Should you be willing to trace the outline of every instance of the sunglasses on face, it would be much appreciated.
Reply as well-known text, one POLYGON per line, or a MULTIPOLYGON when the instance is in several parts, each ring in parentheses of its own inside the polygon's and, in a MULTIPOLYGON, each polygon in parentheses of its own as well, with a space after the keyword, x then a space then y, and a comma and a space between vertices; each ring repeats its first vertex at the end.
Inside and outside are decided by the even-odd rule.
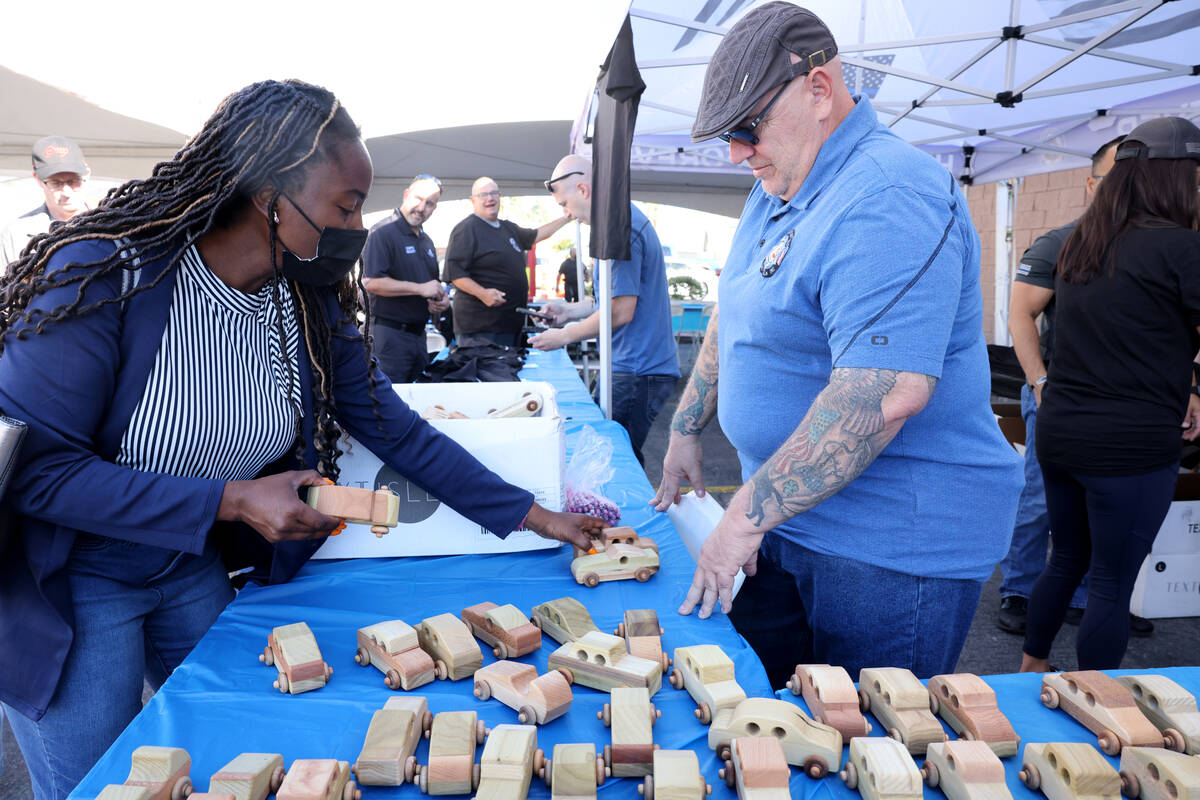
POLYGON ((69 187, 75 189, 79 189, 83 183, 83 178, 78 176, 74 178, 66 180, 60 180, 52 178, 42 182, 52 191, 59 191, 65 187, 69 187))
POLYGON ((481 198, 497 198, 501 196, 501 192, 498 190, 494 190, 490 191, 477 193, 473 196, 481 198))
POLYGON ((436 177, 430 174, 419 174, 414 177, 414 181, 427 180, 434 182, 438 189, 442 189, 442 182, 436 177))
POLYGON ((549 191, 553 192, 553 184, 572 176, 577 175, 583 175, 584 173, 580 171, 572 171, 543 182, 546 189, 549 191))
POLYGON ((790 84, 790 78, 780 88, 762 110, 749 124, 732 129, 718 135, 718 138, 729 144, 734 138, 748 145, 753 146, 758 144, 759 139, 753 132, 764 119, 772 107, 790 84))

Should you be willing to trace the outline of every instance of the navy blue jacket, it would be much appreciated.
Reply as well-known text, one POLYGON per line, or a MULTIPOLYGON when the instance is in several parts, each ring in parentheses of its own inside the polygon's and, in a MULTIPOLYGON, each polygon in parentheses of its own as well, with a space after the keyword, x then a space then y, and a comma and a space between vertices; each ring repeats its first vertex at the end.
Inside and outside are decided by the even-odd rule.
MULTIPOLYGON (((113 464, 123 434, 148 380, 169 314, 177 271, 165 272, 171 252, 143 263, 139 286, 162 282, 124 303, 110 302, 87 314, 48 325, 42 334, 8 338, 0 362, 0 412, 30 424, 0 515, 9 519, 9 534, 0 538, 0 700, 39 720, 51 701, 73 638, 73 612, 65 566, 77 533, 86 532, 196 554, 202 552, 215 522, 224 482, 142 472, 113 464)), ((335 401, 340 425, 384 462, 477 524, 503 537, 519 526, 533 501, 533 494, 502 481, 453 441, 436 431, 399 399, 379 370, 370 375, 387 435, 380 432, 368 392, 368 375, 360 334, 348 320, 339 331, 349 339, 331 337, 335 401)), ((245 551, 260 551, 259 579, 274 583, 289 580, 324 540, 287 543, 272 548, 243 526, 245 551)), ((49 269, 96 261, 113 251, 111 242, 89 241, 69 245, 53 256, 49 269)), ((304 346, 298 349, 308 466, 317 463, 312 441, 312 368, 304 346)), ((89 285, 82 306, 118 297, 123 278, 116 273, 89 285)), ((50 290, 34 300, 30 307, 49 310, 75 300, 79 283, 50 290)), ((342 317, 331 290, 324 307, 331 324, 342 317)))

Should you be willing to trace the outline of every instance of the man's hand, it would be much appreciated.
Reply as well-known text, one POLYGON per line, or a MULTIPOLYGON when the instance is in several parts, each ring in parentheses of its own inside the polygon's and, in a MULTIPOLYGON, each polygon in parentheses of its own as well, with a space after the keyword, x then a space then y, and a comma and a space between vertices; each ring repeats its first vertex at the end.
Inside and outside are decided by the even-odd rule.
POLYGON ((530 336, 528 340, 530 345, 535 348, 542 351, 549 351, 559 349, 572 341, 564 328, 552 328, 537 334, 530 336))
POLYGON ((427 306, 430 313, 439 314, 449 308, 451 302, 448 295, 443 295, 442 299, 434 300, 427 300, 427 306))
POLYGON ((662 481, 656 495, 649 502, 659 511, 665 511, 670 505, 681 502, 680 485, 688 482, 700 498, 706 494, 702 471, 702 451, 699 435, 686 435, 673 431, 670 436, 668 449, 664 459, 662 471, 662 481))
POLYGON ((565 300, 555 298, 546 302, 541 306, 540 311, 542 316, 555 325, 561 325, 570 320, 566 309, 568 305, 565 300))
POLYGON ((597 517, 577 513, 555 512, 546 509, 535 502, 531 507, 525 521, 526 526, 543 538, 565 542, 586 551, 591 548, 593 535, 598 537, 602 530, 608 526, 607 522, 597 517))
POLYGON ((699 605, 699 618, 704 619, 709 617, 719 600, 722 613, 728 614, 732 607, 732 591, 736 574, 739 568, 748 576, 756 574, 757 554, 763 535, 760 531, 737 531, 734 524, 730 522, 731 514, 727 513, 707 540, 702 548, 691 586, 684 602, 678 610, 681 615, 688 615, 699 605))
POLYGON ((217 520, 237 520, 247 523, 269 542, 317 538, 329 535, 343 525, 344 520, 320 513, 299 498, 298 492, 304 486, 327 486, 327 481, 316 470, 290 471, 249 481, 226 482, 217 515, 217 520))
POLYGON ((1183 423, 1183 431, 1182 435, 1185 440, 1191 441, 1195 441, 1200 434, 1200 397, 1193 393, 1189 395, 1189 400, 1187 409, 1183 423))
POLYGON ((1035 408, 1040 409, 1042 402, 1042 396, 1045 382, 1034 385, 1033 392, 1035 403, 1035 408))
POLYGON ((502 305, 505 301, 505 293, 496 288, 485 288, 479 298, 487 307, 496 307, 502 305))
POLYGON ((418 284, 419 295, 426 299, 433 301, 439 301, 445 298, 446 294, 443 285, 437 280, 429 280, 429 281, 418 284))

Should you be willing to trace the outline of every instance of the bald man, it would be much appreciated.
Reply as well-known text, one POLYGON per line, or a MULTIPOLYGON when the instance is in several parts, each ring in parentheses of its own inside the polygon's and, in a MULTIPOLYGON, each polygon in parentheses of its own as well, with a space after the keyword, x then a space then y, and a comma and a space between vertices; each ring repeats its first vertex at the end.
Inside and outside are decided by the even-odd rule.
POLYGON ((501 193, 497 183, 489 177, 482 177, 473 182, 471 198, 473 212, 453 228, 446 251, 445 278, 457 289, 453 302, 455 340, 460 347, 490 343, 517 347, 524 318, 515 310, 527 302, 529 288, 525 252, 560 229, 571 218, 566 215, 533 230, 499 218, 501 193))
MULTIPOLYGON (((631 203, 630 260, 612 262, 612 418, 627 429, 638 461, 643 462, 642 448, 650 428, 674 388, 679 372, 677 350, 671 327, 671 315, 663 253, 657 234, 644 214, 631 203)), ((557 300, 543 305, 543 312, 557 324, 573 319, 579 320, 530 337, 529 345, 541 350, 554 350, 572 342, 597 337, 600 329, 600 315, 589 301, 568 304, 557 300)), ((568 216, 590 225, 592 168, 587 158, 570 154, 559 161, 546 185, 568 216)))

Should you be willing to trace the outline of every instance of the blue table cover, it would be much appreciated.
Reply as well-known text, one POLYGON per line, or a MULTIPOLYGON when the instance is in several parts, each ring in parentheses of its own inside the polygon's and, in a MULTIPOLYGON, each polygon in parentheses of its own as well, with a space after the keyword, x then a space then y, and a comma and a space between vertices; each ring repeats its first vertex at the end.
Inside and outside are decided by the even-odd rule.
MULTIPOLYGON (((197 791, 207 790, 209 777, 241 752, 280 752, 287 766, 296 758, 335 758, 353 762, 360 751, 371 716, 392 696, 379 670, 354 663, 357 628, 397 617, 414 625, 427 617, 480 602, 513 603, 528 614, 536 603, 569 595, 584 602, 601 631, 614 631, 625 609, 655 608, 666 631, 662 642, 669 653, 679 646, 715 642, 734 660, 738 681, 750 696, 772 696, 760 662, 723 615, 704 620, 675 614, 690 584, 694 563, 665 515, 653 512, 645 501, 653 494, 620 426, 603 419, 562 351, 532 354, 522 377, 556 384, 560 411, 566 418, 568 456, 584 423, 613 440, 616 475, 604 491, 622 508, 623 520, 659 543, 663 569, 648 582, 618 581, 587 589, 571 578, 569 548, 522 554, 310 562, 289 585, 245 588, 191 653, 70 796, 93 799, 107 783, 120 783, 127 777, 132 751, 141 744, 186 747, 192 758, 191 776, 197 791), (258 662, 272 627, 302 620, 309 624, 334 674, 326 688, 298 695, 283 695, 271 687, 277 671, 258 662)), ((985 676, 1024 741, 1095 741, 1094 736, 1063 713, 1040 706, 1038 675, 985 676)), ((707 745, 707 729, 696 720, 691 696, 664 683, 652 701, 663 714, 654 729, 654 741, 665 749, 694 749, 715 798, 735 797, 716 774, 720 764, 707 745)), ((612 739, 595 714, 610 696, 578 685, 568 714, 538 728, 538 744, 549 757, 555 743, 592 741, 600 751, 612 739)), ((494 700, 475 700, 470 678, 455 682, 435 681, 411 692, 426 697, 431 711, 475 709, 488 726, 516 722, 516 712, 494 700)), ((817 782, 792 769, 791 788, 794 798, 857 797, 833 774, 817 782)), ((600 789, 602 798, 637 798, 638 778, 608 779, 600 789)), ((1200 668, 1161 669, 1192 692, 1200 694, 1200 668)), ((364 798, 417 797, 418 787, 363 787, 364 798)), ((518 659, 544 672, 556 642, 545 636, 541 650, 518 659)), ((1005 760, 1011 789, 1017 800, 1034 796, 1016 779, 1020 756, 1005 760)), ((548 798, 547 786, 535 777, 529 797, 548 798)), ((424 740, 417 750, 418 761, 426 763, 428 743, 424 740)), ((804 706, 785 689, 778 696, 804 706)), ((940 791, 925 789, 930 800, 942 797, 940 791)), ((484 663, 495 660, 484 646, 484 663)))

